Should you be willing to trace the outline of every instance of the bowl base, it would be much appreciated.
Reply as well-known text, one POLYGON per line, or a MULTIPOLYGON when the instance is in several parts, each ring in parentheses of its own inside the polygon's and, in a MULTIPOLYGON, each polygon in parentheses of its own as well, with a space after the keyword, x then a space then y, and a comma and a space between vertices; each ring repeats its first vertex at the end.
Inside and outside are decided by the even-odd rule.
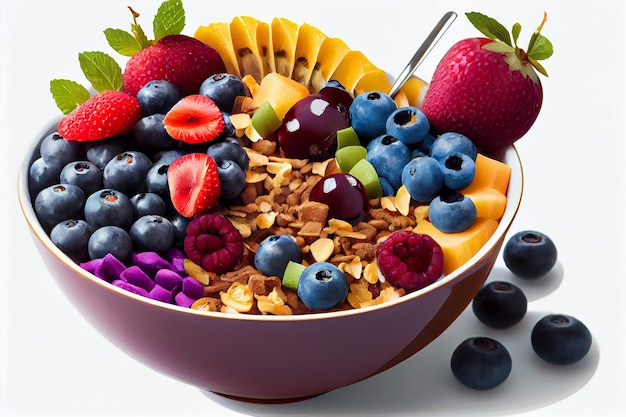
POLYGON ((300 397, 278 398, 270 398, 266 399, 260 398, 252 398, 236 396, 213 391, 206 391, 204 392, 214 394, 227 399, 237 401, 249 403, 261 404, 265 404, 269 405, 274 404, 286 404, 299 402, 311 399, 325 394, 326 393, 314 394, 300 397))

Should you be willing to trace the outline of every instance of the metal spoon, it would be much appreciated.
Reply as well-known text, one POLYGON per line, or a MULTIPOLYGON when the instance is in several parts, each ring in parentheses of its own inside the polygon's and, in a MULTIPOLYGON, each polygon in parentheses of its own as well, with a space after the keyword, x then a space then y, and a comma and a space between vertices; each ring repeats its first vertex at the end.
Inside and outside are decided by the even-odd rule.
POLYGON ((443 15, 443 16, 427 37, 411 59, 408 64, 396 79, 391 88, 389 94, 392 98, 396 95, 404 84, 412 75, 423 60, 438 41, 454 21, 458 15, 455 12, 451 11, 443 15))

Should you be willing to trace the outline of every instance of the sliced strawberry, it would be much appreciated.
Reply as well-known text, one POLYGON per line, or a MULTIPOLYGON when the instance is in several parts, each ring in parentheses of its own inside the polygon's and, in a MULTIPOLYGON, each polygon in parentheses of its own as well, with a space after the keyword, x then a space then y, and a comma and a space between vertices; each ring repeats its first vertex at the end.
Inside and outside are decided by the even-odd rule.
POLYGON ((217 166, 212 157, 204 153, 190 153, 176 159, 169 167, 167 173, 168 185, 172 202, 176 210, 185 217, 190 218, 209 209, 218 201, 220 194, 220 184, 217 166))
POLYGON ((207 142, 214 139, 221 134, 224 128, 224 121, 222 113, 213 100, 208 97, 201 95, 191 95, 185 97, 172 107, 163 120, 166 130, 172 138, 188 143, 194 144, 207 142))
POLYGON ((123 92, 110 90, 94 95, 63 118, 58 125, 58 133, 66 139, 77 141, 90 141, 103 139, 123 134, 130 132, 137 121, 143 116, 139 103, 135 97, 123 92))

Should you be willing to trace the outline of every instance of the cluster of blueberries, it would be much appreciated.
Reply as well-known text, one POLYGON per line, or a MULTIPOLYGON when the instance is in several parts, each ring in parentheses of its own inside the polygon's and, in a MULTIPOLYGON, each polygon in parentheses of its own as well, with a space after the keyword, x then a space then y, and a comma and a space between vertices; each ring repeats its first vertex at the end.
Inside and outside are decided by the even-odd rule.
POLYGON ((164 128, 163 119, 168 110, 182 98, 176 86, 166 81, 157 80, 147 83, 137 94, 144 116, 127 135, 91 142, 68 141, 56 132, 49 133, 40 143, 38 156, 30 166, 29 187, 35 211, 41 224, 56 245, 77 263, 104 257, 108 252, 124 261, 129 259, 133 251, 161 251, 182 243, 189 219, 178 214, 172 205, 167 181, 167 168, 177 157, 190 152, 206 152, 216 161, 221 187, 220 199, 226 202, 238 197, 245 186, 245 173, 248 167, 248 155, 234 137, 234 129, 229 122, 229 112, 233 109, 234 97, 246 89, 237 77, 212 76, 203 83, 200 93, 211 96, 223 112, 226 126, 219 138, 205 145, 189 145, 172 139, 164 128))
POLYGON ((358 94, 350 108, 350 113, 352 126, 362 142, 366 142, 366 160, 372 164, 377 172, 384 195, 394 195, 400 186, 404 185, 411 196, 416 201, 429 204, 429 218, 433 225, 440 230, 447 233, 461 232, 471 226, 476 220, 476 208, 470 198, 466 198, 458 191, 468 186, 473 180, 476 170, 475 162, 477 154, 476 146, 467 136, 452 132, 447 132, 435 137, 430 134, 430 125, 426 116, 417 108, 411 106, 399 108, 391 97, 381 92, 358 94))

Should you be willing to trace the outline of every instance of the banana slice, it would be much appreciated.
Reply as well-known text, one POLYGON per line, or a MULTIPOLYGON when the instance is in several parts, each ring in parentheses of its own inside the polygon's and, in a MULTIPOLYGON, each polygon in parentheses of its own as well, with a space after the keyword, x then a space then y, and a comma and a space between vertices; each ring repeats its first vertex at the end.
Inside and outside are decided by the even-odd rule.
POLYGON ((233 46, 233 42, 230 31, 230 24, 226 22, 215 22, 205 26, 200 26, 196 31, 194 35, 195 38, 209 45, 215 49, 222 58, 224 62, 227 72, 236 75, 241 78, 242 76, 239 69, 238 63, 233 46))
POLYGON ((257 36, 258 20, 247 16, 240 16, 233 18, 230 24, 230 31, 232 39, 232 44, 236 57, 240 74, 250 74, 256 81, 260 83, 264 75, 262 62, 258 47, 257 36))

